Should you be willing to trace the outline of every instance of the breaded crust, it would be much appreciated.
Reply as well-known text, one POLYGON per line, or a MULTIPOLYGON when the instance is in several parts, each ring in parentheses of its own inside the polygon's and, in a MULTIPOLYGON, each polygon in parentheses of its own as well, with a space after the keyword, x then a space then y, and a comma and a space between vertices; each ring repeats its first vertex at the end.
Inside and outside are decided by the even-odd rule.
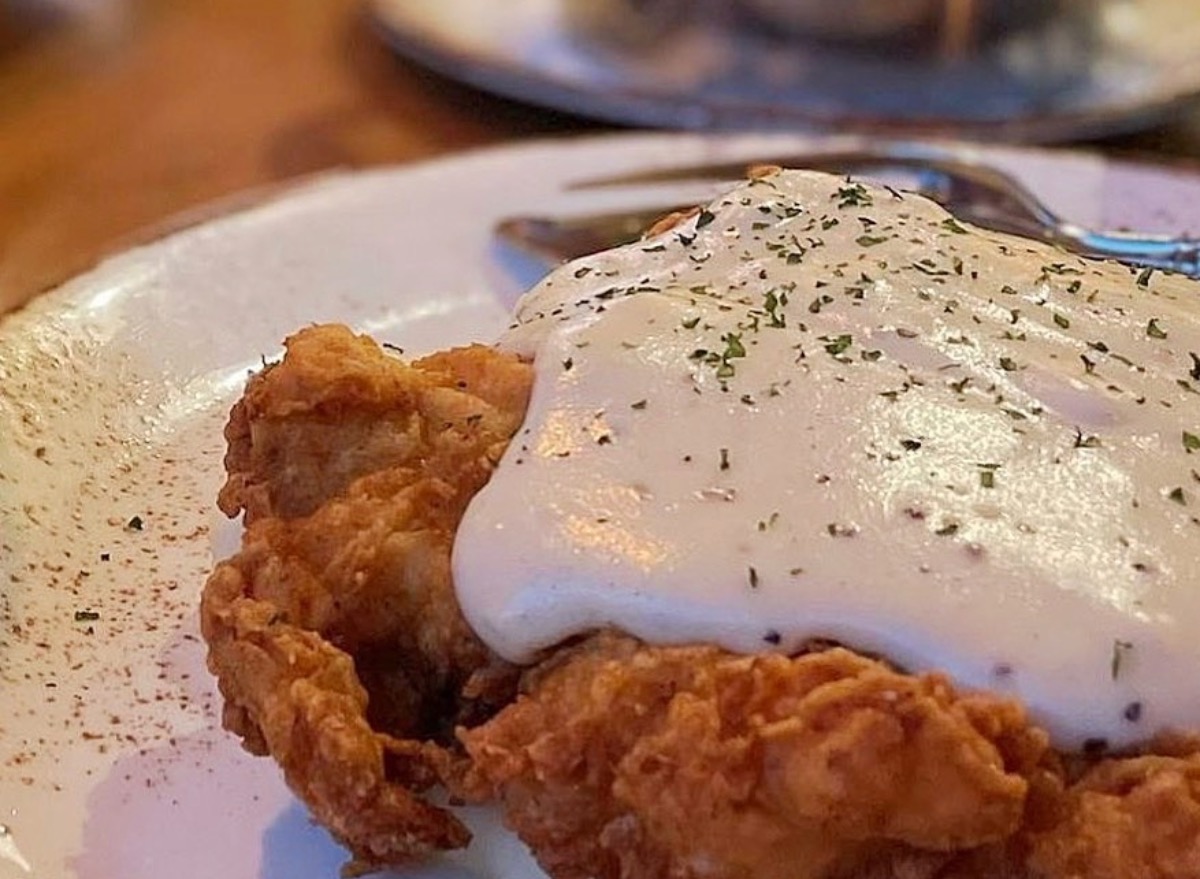
POLYGON ((466 800, 500 802, 508 821, 554 879, 1194 879, 1200 876, 1200 743, 1193 737, 1150 743, 1144 753, 1110 757, 1057 754, 1016 702, 986 694, 959 692, 943 675, 909 675, 881 661, 828 645, 794 656, 738 656, 710 646, 654 647, 617 633, 599 633, 559 649, 534 668, 521 670, 502 662, 471 632, 459 610, 449 572, 453 537, 467 503, 486 481, 524 414, 533 377, 529 365, 485 347, 459 349, 407 364, 342 327, 312 327, 288 339, 286 358, 254 377, 231 414, 222 509, 248 521, 240 553, 219 565, 203 590, 202 628, 225 702, 224 722, 254 753, 271 754, 296 792, 353 855, 350 871, 397 865, 467 843, 469 834, 455 816, 421 797, 435 783, 466 800))
POLYGON ((522 416, 530 384, 529 366, 482 346, 446 352, 409 366, 342 327, 315 327, 288 339, 286 359, 255 376, 229 418, 228 480, 221 494, 222 508, 231 515, 244 509, 248 525, 239 554, 219 565, 203 591, 201 620, 212 669, 225 699, 224 722, 254 753, 269 753, 279 762, 291 787, 350 850, 361 868, 405 862, 433 851, 465 845, 469 834, 451 813, 426 803, 416 795, 453 770, 457 757, 449 730, 490 715, 511 697, 516 675, 475 637, 459 613, 450 579, 450 551, 454 532, 469 498, 482 486, 522 416))
POLYGON ((541 857, 550 875, 563 878, 680 876, 779 879, 808 876, 933 875, 959 851, 1002 842, 1019 830, 1032 786, 1053 785, 1054 765, 1045 734, 1029 725, 1018 704, 984 695, 959 695, 943 676, 909 676, 841 648, 789 658, 780 655, 736 656, 712 647, 648 647, 626 637, 606 633, 565 653, 523 683, 528 692, 490 722, 460 733, 472 762, 462 792, 477 799, 502 798, 507 820, 541 857))

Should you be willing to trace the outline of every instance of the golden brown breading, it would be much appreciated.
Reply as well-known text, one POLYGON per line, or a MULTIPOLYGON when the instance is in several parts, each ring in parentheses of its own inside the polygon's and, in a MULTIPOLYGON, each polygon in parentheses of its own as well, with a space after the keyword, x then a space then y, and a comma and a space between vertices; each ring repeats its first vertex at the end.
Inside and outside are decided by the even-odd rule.
POLYGON ((839 647, 798 656, 736 656, 712 647, 651 647, 616 633, 601 634, 561 649, 517 680, 520 671, 499 660, 471 633, 459 611, 449 573, 452 538, 469 499, 481 488, 523 416, 533 375, 528 365, 484 347, 453 350, 407 365, 342 327, 313 327, 288 339, 286 358, 254 378, 231 414, 222 510, 247 514, 242 551, 218 567, 204 589, 201 622, 225 702, 225 723, 254 753, 270 753, 316 817, 352 851, 357 869, 394 865, 467 842, 468 832, 454 816, 420 797, 434 783, 472 800, 501 799, 508 819, 555 879, 1190 879, 1200 878, 1200 742, 1156 744, 1156 756, 1061 760, 1013 702, 981 694, 960 694, 940 675, 909 676, 839 647))
POLYGON ((465 474, 468 480, 455 488, 477 490, 523 417, 532 380, 531 367, 480 345, 434 354, 409 366, 383 352, 375 342, 336 324, 310 327, 285 340, 287 356, 250 379, 243 397, 233 407, 225 433, 228 446, 225 462, 228 477, 217 498, 221 510, 231 517, 244 510, 247 524, 267 515, 288 519, 312 513, 323 501, 340 496, 358 476, 395 467, 419 466, 425 474, 452 481, 465 474))
POLYGON ((773 655, 741 657, 710 647, 654 648, 622 636, 602 635, 558 657, 526 681, 526 694, 487 723, 459 733, 473 762, 461 792, 475 799, 502 798, 507 820, 557 879, 671 877, 818 879, 865 875, 934 876, 959 850, 1003 841, 1022 826, 1031 778, 1045 773, 1046 735, 1028 725, 1019 705, 983 695, 959 696, 941 675, 906 676, 841 648, 792 658, 773 655))
MULTIPOLYGON (((315 634, 274 619, 278 611, 268 602, 237 601, 224 620, 235 631, 211 641, 210 664, 221 677, 227 727, 246 736, 246 747, 256 753, 270 753, 282 768, 289 785, 309 806, 315 818, 353 851, 356 861, 365 865, 395 863, 436 850, 464 845, 470 836, 452 815, 426 804, 414 794, 437 780, 438 766, 449 757, 428 746, 396 741, 372 729, 367 720, 367 693, 357 677, 352 658, 315 634)), ((237 584, 236 568, 223 568, 210 583, 210 593, 237 584)), ((223 596, 209 598, 210 610, 223 596)))
POLYGON ((1045 832, 1031 833, 1031 864, 1036 875, 1062 879, 1195 879, 1200 876, 1200 752, 1184 756, 1151 756, 1103 761, 1084 773, 1059 806, 1062 811, 1058 821, 1045 832))
POLYGON ((455 756, 441 746, 454 724, 485 718, 511 697, 516 673, 476 639, 459 612, 450 580, 450 553, 454 531, 470 497, 482 486, 524 412, 531 378, 528 366, 484 347, 458 349, 408 366, 342 327, 314 327, 291 338, 285 360, 254 378, 230 419, 229 478, 221 497, 227 513, 245 508, 249 522, 240 553, 219 565, 204 589, 200 620, 225 703, 224 721, 255 753, 269 753, 279 762, 290 785, 350 849, 361 866, 399 863, 433 850, 464 845, 469 835, 456 818, 414 796, 454 768, 455 756))

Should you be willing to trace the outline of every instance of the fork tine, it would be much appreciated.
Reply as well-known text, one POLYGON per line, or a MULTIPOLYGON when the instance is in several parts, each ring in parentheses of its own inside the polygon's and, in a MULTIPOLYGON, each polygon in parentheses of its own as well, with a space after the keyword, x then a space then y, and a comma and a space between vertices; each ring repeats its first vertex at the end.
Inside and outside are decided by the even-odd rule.
MULTIPOLYGON (((953 153, 937 146, 910 142, 886 144, 879 147, 821 150, 781 157, 768 157, 755 161, 753 165, 774 165, 883 178, 903 172, 914 176, 916 186, 901 185, 929 197, 968 220, 974 219, 990 228, 1057 240, 1062 221, 1015 178, 1005 172, 957 152, 953 153)), ((747 163, 722 162, 681 168, 657 169, 575 182, 569 188, 574 190, 620 186, 658 184, 686 181, 744 179, 748 169, 747 163)))
POLYGON ((736 180, 744 178, 751 167, 765 165, 842 172, 857 168, 886 166, 921 167, 935 163, 975 168, 985 167, 935 146, 912 143, 883 144, 877 148, 822 149, 779 156, 764 156, 748 161, 719 162, 682 167, 660 168, 582 180, 571 183, 567 188, 574 190, 679 182, 689 180, 736 180))
POLYGON ((494 234, 510 244, 521 248, 531 255, 550 262, 562 261, 637 240, 658 220, 674 211, 686 209, 689 205, 661 205, 652 208, 578 217, 556 217, 520 216, 506 218, 495 224, 494 234))
MULTIPOLYGON (((962 219, 984 228, 1045 240, 1076 253, 1193 274, 1200 273, 1200 242, 1189 237, 1101 231, 1084 228, 1059 218, 1019 181, 1005 172, 959 152, 921 143, 893 143, 874 148, 821 150, 781 157, 761 157, 752 162, 724 162, 649 170, 577 181, 567 188, 572 190, 744 179, 750 167, 765 165, 791 166, 838 173, 856 172, 877 178, 904 171, 917 182, 911 188, 935 200, 962 219)), ((565 259, 599 250, 632 236, 663 214, 679 208, 665 203, 652 209, 582 217, 518 218, 501 223, 495 231, 499 240, 520 249, 552 266, 565 259)))

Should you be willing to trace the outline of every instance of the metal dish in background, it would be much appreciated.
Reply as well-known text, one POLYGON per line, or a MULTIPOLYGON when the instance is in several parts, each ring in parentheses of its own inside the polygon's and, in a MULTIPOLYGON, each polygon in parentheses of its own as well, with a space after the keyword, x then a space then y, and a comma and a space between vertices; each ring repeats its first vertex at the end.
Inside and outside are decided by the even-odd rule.
POLYGON ((870 50, 843 42, 782 36, 778 28, 755 26, 735 4, 698 0, 688 3, 642 0, 440 0, 367 0, 373 18, 396 52, 450 77, 503 96, 624 124, 695 129, 839 130, 897 135, 949 135, 990 140, 1049 142, 1136 130, 1180 112, 1200 95, 1200 7, 1192 0, 1072 0, 1047 18, 1002 31, 952 61, 902 40, 873 42, 870 50), (630 19, 622 8, 637 5, 643 14, 630 19))
MULTIPOLYGON (((836 4, 824 0, 733 0, 732 5, 745 11, 765 26, 790 35, 878 47, 889 43, 957 56, 972 50, 1001 34, 1044 23, 1068 6, 1090 5, 1093 0, 840 0, 836 4)), ((626 5, 650 5, 677 0, 615 0, 626 5)))

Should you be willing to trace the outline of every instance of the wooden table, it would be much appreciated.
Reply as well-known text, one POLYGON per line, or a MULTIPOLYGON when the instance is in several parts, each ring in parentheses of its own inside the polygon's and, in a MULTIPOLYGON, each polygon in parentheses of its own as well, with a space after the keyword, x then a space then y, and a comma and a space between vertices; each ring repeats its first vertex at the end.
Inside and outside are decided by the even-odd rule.
MULTIPOLYGON (((583 120, 502 101, 453 84, 395 59, 372 33, 356 0, 109 0, 108 12, 83 17, 32 15, 33 1, 0 0, 0 313, 13 308, 173 218, 218 200, 324 169, 409 161, 465 148, 549 134, 599 128, 583 120)), ((1170 157, 1200 155, 1200 121, 1188 117, 1156 132, 1106 143, 1104 148, 1170 157)))
POLYGON ((253 187, 267 186, 323 169, 409 161, 465 148, 586 127, 579 120, 495 100, 398 62, 373 34, 355 0, 136 0, 110 3, 118 17, 66 22, 10 20, 0 26, 0 312, 12 309, 172 216, 253 187))

